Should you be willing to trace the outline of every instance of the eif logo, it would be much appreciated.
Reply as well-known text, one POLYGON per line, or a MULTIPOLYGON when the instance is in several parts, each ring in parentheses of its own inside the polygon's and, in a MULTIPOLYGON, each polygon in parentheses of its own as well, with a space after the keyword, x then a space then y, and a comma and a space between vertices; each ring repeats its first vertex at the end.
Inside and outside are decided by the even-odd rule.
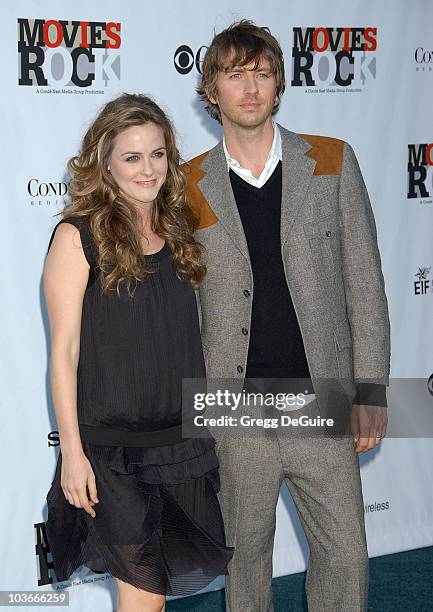
POLYGON ((408 198, 426 198, 430 197, 430 192, 427 187, 430 189, 433 182, 432 165, 433 167, 433 143, 426 144, 408 144, 408 198))
POLYGON ((428 279, 429 274, 432 267, 418 267, 418 272, 414 275, 418 278, 414 283, 414 295, 425 295, 432 291, 433 287, 431 285, 430 279, 428 279))
POLYGON ((101 22, 29 19, 18 18, 18 84, 22 86, 45 86, 86 88, 91 86, 106 87, 110 81, 117 83, 120 78, 120 55, 118 51, 121 45, 121 24, 116 22, 101 22))
POLYGON ((363 87, 366 81, 376 78, 376 57, 375 52, 377 48, 377 27, 294 27, 293 32, 292 55, 292 76, 291 85, 295 87, 328 86, 333 85, 344 88, 363 87))

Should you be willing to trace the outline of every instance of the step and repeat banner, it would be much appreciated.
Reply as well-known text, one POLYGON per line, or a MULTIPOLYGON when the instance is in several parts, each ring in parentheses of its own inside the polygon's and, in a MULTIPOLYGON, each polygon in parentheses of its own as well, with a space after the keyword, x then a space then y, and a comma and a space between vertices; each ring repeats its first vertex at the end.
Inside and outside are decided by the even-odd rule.
MULTIPOLYGON (((0 99, 3 156, 0 168, 2 299, 1 334, 2 420, 0 452, 3 496, 0 542, 3 559, 0 590, 68 591, 72 611, 115 609, 113 578, 82 569, 67 582, 57 582, 45 537, 46 497, 60 447, 54 410, 50 396, 48 368, 49 328, 42 287, 42 271, 49 238, 68 193, 67 159, 76 153, 84 131, 101 105, 123 92, 142 92, 152 95, 168 112, 176 126, 181 153, 185 160, 210 148, 221 138, 221 127, 208 116, 194 89, 199 81, 202 58, 213 35, 239 18, 251 18, 259 25, 268 26, 281 43, 285 57, 287 88, 276 120, 293 131, 333 136, 349 141, 357 155, 374 208, 390 310, 392 333, 392 377, 423 379, 433 401, 433 340, 433 238, 433 125, 430 117, 433 87, 433 3, 426 0, 340 0, 283 1, 221 0, 217 3, 194 0, 147 2, 84 2, 20 0, 2 5, 2 95, 0 99)), ((433 545, 433 442, 427 431, 424 435, 385 439, 379 448, 361 458, 369 555, 374 556, 433 545)), ((304 571, 309 554, 295 508, 283 488, 278 505, 274 561, 274 576, 304 571)), ((409 420, 416 421, 416 401, 409 395, 405 401, 409 420)), ((208 589, 224 586, 220 577, 208 589)))

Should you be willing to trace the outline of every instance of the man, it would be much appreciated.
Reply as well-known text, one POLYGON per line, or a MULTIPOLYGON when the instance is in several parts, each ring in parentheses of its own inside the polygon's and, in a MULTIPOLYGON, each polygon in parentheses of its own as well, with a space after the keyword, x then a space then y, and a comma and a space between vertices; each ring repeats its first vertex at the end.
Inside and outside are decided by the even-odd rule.
POLYGON ((225 138, 216 147, 192 160, 185 168, 189 202, 200 221, 197 237, 206 249, 207 274, 199 290, 203 341, 208 377, 221 379, 300 380, 313 382, 306 390, 322 411, 338 394, 325 394, 322 381, 356 382, 357 394, 349 406, 352 436, 302 435, 277 431, 272 435, 234 437, 225 431, 216 434, 221 473, 221 498, 228 543, 236 549, 226 581, 226 608, 232 612, 266 612, 273 611, 271 585, 276 506, 281 482, 286 482, 298 510, 311 549, 306 584, 309 611, 354 612, 367 609, 368 566, 358 454, 378 444, 385 433, 387 419, 385 391, 389 373, 389 322, 374 219, 367 193, 353 150, 347 143, 333 138, 295 134, 272 122, 285 86, 282 52, 278 43, 268 30, 243 19, 214 37, 204 59, 199 91, 211 116, 222 123, 225 138))

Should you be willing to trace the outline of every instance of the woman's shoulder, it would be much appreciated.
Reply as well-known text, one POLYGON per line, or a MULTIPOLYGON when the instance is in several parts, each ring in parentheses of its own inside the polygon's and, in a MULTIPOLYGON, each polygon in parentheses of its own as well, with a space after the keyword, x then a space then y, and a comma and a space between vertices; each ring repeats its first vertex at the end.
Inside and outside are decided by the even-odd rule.
POLYGON ((86 258, 91 268, 95 268, 97 257, 95 245, 92 238, 90 230, 89 218, 84 216, 82 217, 70 216, 66 215, 61 219, 60 219, 54 228, 51 237, 48 247, 48 252, 58 230, 66 234, 70 231, 66 226, 74 226, 79 231, 82 247, 86 258), (59 228, 63 226, 61 230, 59 228))
POLYGON ((89 216, 77 216, 64 211, 62 216, 55 224, 53 228, 52 233, 54 235, 59 227, 66 225, 72 225, 81 232, 79 233, 84 233, 90 230, 89 216))

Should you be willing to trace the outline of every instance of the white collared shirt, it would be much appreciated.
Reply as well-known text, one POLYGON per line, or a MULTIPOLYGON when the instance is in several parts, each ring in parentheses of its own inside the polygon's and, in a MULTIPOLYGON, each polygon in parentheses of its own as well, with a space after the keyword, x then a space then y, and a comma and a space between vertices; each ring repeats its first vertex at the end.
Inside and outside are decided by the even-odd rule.
POLYGON ((282 153, 281 136, 280 131, 275 122, 273 122, 274 132, 273 142, 262 172, 258 178, 254 177, 250 170, 242 167, 237 160, 231 157, 227 150, 224 136, 223 139, 223 147, 228 166, 228 170, 232 169, 237 175, 250 184, 258 188, 262 187, 271 176, 273 173, 279 161, 282 160, 282 153))

